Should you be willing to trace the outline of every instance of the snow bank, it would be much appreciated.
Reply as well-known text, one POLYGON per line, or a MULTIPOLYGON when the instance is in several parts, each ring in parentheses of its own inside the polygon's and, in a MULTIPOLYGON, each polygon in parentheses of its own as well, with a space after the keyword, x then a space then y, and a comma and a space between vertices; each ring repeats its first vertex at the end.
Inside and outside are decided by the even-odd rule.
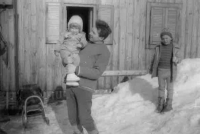
POLYGON ((101 134, 179 134, 177 133, 186 134, 195 134, 200 133, 200 111, 200 81, 200 59, 185 59, 179 64, 178 69, 178 73, 177 80, 175 83, 175 92, 173 104, 174 110, 165 114, 159 114, 155 112, 156 103, 157 99, 157 86, 158 88, 157 78, 151 79, 151 75, 140 76, 142 77, 137 77, 127 82, 119 84, 116 88, 115 92, 111 94, 94 96, 93 103, 93 113, 92 113, 98 128, 101 134))
POLYGON ((183 91, 187 89, 195 89, 195 88, 200 86, 200 59, 186 59, 182 61, 178 66, 178 72, 177 79, 175 85, 176 86, 178 91, 183 91))

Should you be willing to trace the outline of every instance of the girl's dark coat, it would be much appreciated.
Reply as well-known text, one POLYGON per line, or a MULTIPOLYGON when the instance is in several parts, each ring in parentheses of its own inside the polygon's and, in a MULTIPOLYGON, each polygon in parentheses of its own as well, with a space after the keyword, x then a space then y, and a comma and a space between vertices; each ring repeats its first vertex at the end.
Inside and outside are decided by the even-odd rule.
MULTIPOLYGON (((158 75, 158 65, 161 55, 162 44, 160 44, 156 46, 155 49, 154 55, 152 60, 149 72, 152 76, 152 78, 155 77, 159 76, 158 75)), ((171 44, 173 45, 173 49, 171 61, 171 81, 175 80, 177 72, 177 63, 174 63, 172 59, 173 59, 173 57, 179 58, 178 59, 178 64, 181 60, 180 51, 178 50, 180 50, 179 46, 175 43, 171 44)))

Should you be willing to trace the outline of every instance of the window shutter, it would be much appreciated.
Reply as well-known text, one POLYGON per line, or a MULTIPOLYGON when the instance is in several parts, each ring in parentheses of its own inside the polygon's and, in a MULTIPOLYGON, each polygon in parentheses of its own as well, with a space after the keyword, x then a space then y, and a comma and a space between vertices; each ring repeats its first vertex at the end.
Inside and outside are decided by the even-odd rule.
POLYGON ((170 8, 166 10, 166 14, 167 18, 166 25, 165 27, 169 28, 169 29, 172 34, 174 41, 174 42, 178 43, 178 31, 177 27, 178 23, 178 10, 176 8, 172 9, 174 8, 170 8))
POLYGON ((97 11, 97 18, 103 20, 108 23, 108 24, 110 27, 112 31, 112 32, 104 41, 105 44, 113 44, 113 36, 114 30, 113 32, 114 20, 114 6, 112 5, 99 5, 97 11))
POLYGON ((146 44, 148 48, 152 48, 155 46, 153 45, 159 44, 160 40, 160 34, 164 28, 168 28, 169 30, 172 34, 174 41, 174 42, 178 43, 179 42, 180 22, 180 13, 182 6, 182 4, 163 3, 159 3, 149 2, 147 4, 147 11, 146 30, 146 44))
POLYGON ((46 13, 47 13, 46 16, 46 43, 57 43, 59 39, 60 35, 60 8, 61 7, 60 3, 47 3, 46 10, 47 8, 46 13))
POLYGON ((151 12, 151 21, 150 36, 150 44, 158 44, 160 41, 160 34, 162 30, 164 27, 164 9, 162 8, 156 7, 152 7, 151 12))

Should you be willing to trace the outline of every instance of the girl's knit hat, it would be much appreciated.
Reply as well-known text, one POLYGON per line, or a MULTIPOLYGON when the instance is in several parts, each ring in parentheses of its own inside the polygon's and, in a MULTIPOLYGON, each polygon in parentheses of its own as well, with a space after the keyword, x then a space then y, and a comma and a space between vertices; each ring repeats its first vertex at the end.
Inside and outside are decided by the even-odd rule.
POLYGON ((161 39, 164 35, 167 35, 173 39, 173 37, 170 31, 168 30, 170 29, 164 28, 161 33, 160 36, 161 39))
POLYGON ((83 22, 81 17, 77 15, 75 15, 71 17, 68 23, 68 28, 70 28, 70 25, 74 24, 72 25, 78 25, 80 28, 80 33, 83 29, 83 22))

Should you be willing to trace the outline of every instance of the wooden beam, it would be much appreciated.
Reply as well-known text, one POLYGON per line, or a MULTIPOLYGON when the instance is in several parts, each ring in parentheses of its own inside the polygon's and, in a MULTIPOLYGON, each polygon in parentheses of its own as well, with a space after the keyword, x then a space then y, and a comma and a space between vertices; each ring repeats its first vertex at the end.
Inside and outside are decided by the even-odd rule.
POLYGON ((13 9, 13 5, 10 5, 0 4, 0 9, 13 9))
POLYGON ((19 54, 19 36, 18 38, 19 32, 19 21, 18 6, 18 1, 14 1, 13 6, 14 4, 14 30, 15 34, 14 34, 15 50, 15 64, 14 62, 15 66, 15 83, 16 91, 20 90, 19 89, 19 56, 18 58, 19 54))
MULTIPOLYGON (((97 89, 99 90, 94 90, 94 94, 97 95, 104 94, 108 94, 112 93, 112 89, 97 89)), ((95 96, 94 98, 96 98, 95 96)))
POLYGON ((14 0, 0 0, 0 5, 12 5, 13 1, 14 0))
POLYGON ((135 76, 139 75, 143 75, 147 74, 147 70, 123 70, 119 71, 105 71, 102 75, 103 77, 110 76, 130 76, 137 75, 135 76))

